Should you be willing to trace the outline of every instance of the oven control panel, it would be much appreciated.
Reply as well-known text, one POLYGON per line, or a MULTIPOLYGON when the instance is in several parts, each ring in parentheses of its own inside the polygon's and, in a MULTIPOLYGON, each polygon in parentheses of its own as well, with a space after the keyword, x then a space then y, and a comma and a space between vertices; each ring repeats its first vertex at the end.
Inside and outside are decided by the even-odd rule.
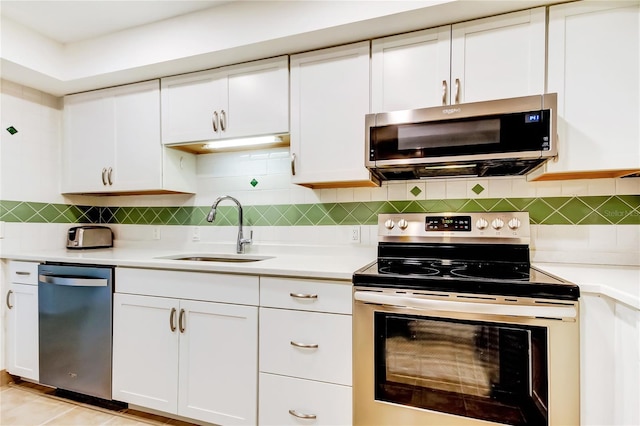
POLYGON ((517 243, 528 242, 530 237, 529 218, 528 212, 480 212, 476 213, 439 213, 435 214, 423 213, 407 213, 379 214, 378 223, 380 241, 405 241, 431 239, 439 239, 464 238, 476 240, 493 239, 518 240, 517 243))

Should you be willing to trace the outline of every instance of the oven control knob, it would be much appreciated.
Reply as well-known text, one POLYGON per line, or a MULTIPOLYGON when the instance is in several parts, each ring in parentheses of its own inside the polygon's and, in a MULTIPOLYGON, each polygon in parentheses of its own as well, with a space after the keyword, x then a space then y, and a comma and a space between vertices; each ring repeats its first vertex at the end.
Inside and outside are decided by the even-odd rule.
POLYGON ((389 219, 385 221, 384 226, 389 230, 393 229, 395 225, 394 221, 391 219, 389 219))
POLYGON ((508 227, 512 230, 515 230, 519 228, 521 224, 521 222, 520 220, 516 218, 512 218, 508 223, 508 227))
POLYGON ((504 225, 504 221, 498 217, 491 222, 491 226, 496 230, 500 230, 504 225))
POLYGON ((486 229, 488 225, 488 221, 486 219, 482 218, 481 218, 477 220, 476 224, 476 228, 480 230, 482 230, 486 229))
POLYGON ((407 221, 404 219, 400 219, 398 222, 398 227, 403 230, 405 230, 408 226, 409 225, 407 221))

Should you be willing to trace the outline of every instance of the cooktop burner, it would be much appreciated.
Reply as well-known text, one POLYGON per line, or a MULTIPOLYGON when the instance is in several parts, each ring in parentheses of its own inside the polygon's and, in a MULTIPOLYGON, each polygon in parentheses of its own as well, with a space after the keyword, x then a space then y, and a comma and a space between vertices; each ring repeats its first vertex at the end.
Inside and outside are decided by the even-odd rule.
POLYGON ((379 215, 379 239, 377 261, 356 272, 352 278, 355 286, 398 288, 403 289, 465 293, 578 300, 579 286, 558 279, 531 267, 529 259, 529 219, 527 213, 513 213, 484 213, 433 215, 418 213, 393 215, 389 214, 379 215))

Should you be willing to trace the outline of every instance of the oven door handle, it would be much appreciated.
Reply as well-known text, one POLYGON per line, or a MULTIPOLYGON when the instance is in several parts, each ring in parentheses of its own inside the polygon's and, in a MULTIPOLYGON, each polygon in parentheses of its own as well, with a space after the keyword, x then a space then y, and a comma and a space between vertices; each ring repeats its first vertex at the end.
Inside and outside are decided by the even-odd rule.
POLYGON ((575 306, 550 306, 508 305, 496 303, 480 303, 456 301, 425 299, 414 297, 400 296, 364 291, 356 291, 354 294, 354 299, 360 302, 391 306, 396 307, 403 307, 417 309, 425 311, 440 311, 462 313, 468 313, 522 317, 555 318, 560 319, 577 317, 577 312, 575 306))

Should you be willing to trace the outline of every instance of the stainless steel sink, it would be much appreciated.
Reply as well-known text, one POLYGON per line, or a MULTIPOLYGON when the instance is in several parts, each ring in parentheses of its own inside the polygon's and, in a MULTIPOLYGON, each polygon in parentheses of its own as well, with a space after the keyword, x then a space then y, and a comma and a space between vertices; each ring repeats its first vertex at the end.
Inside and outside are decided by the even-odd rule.
POLYGON ((273 258, 270 256, 263 256, 239 254, 182 254, 170 256, 160 257, 158 258, 160 259, 189 261, 202 262, 227 262, 234 263, 255 262, 273 258))

